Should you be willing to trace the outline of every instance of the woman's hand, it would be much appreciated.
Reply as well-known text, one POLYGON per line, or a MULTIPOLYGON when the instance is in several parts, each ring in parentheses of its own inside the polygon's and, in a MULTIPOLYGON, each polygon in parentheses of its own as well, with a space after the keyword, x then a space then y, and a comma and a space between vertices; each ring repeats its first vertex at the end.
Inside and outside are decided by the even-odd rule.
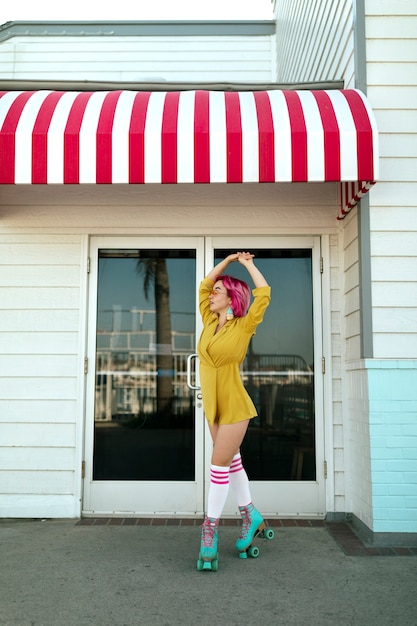
POLYGON ((243 265, 247 265, 249 263, 253 263, 253 259, 255 255, 254 255, 249 252, 237 252, 237 261, 243 265))
POLYGON ((237 259, 239 263, 245 266, 253 281, 256 287, 269 286, 265 278, 260 271, 255 265, 253 261, 255 255, 248 252, 237 252, 237 259))

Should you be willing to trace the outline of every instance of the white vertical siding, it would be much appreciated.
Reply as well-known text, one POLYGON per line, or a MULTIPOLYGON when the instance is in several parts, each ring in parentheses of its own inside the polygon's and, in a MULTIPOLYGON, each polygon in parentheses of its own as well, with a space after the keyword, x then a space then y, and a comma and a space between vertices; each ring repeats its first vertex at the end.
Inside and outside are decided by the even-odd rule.
POLYGON ((231 35, 227 36, 170 36, 110 37, 98 36, 32 37, 16 36, 0 44, 0 74, 3 79, 29 80, 122 81, 162 82, 167 81, 204 82, 273 81, 273 35, 231 35))
POLYGON ((368 95, 376 115, 380 134, 381 180, 370 193, 371 207, 371 240, 374 358, 416 358, 417 352, 417 77, 417 3, 409 0, 398 0, 394 3, 386 0, 366 0, 367 65, 368 95))
POLYGON ((77 516, 75 499, 79 489, 79 477, 76 470, 77 413, 81 400, 79 396, 80 240, 79 235, 65 236, 16 233, 12 235, 3 233, 0 237, 0 339, 2 347, 0 357, 0 516, 77 516))
POLYGON ((352 0, 343 0, 336 2, 332 0, 281 0, 277 5, 276 11, 277 27, 277 70, 278 82, 316 81, 345 79, 345 86, 351 86, 353 74, 353 23, 352 0))

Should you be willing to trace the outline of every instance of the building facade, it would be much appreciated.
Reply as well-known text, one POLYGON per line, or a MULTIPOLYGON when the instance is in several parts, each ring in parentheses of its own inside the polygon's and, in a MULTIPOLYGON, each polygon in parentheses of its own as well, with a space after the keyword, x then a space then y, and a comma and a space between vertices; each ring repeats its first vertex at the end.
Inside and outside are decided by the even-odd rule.
MULTIPOLYGON (((215 259, 236 248, 253 249, 272 286, 272 305, 243 366, 243 376, 260 414, 251 424, 244 450, 256 500, 267 516, 342 517, 351 513, 359 531, 373 541, 384 541, 387 535, 414 542, 417 531, 417 390, 416 139, 416 11, 408 1, 287 2, 276 2, 274 18, 267 22, 103 23, 8 23, 0 28, 0 220, 1 348, 0 401, 0 514, 5 517, 78 517, 82 515, 199 515, 204 511, 207 461, 210 451, 198 386, 198 365, 194 355, 200 327, 197 303, 198 284, 215 259)), ((235 504, 229 501, 225 512, 236 515, 235 504)))

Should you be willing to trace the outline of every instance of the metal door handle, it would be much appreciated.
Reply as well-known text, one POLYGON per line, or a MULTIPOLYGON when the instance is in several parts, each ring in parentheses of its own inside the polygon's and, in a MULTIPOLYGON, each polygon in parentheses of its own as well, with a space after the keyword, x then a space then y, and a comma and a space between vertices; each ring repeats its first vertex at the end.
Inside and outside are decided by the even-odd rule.
POLYGON ((187 359, 187 383, 188 387, 192 390, 199 390, 200 388, 199 386, 193 385, 191 380, 192 376, 192 363, 193 359, 197 358, 199 354, 195 353, 192 353, 194 354, 189 355, 187 359))

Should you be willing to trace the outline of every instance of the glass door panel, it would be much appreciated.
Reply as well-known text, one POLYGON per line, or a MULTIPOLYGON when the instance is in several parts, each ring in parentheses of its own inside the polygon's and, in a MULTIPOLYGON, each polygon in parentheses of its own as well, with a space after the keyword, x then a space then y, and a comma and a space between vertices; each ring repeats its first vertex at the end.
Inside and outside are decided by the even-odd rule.
POLYGON ((200 452, 203 448, 204 426, 201 403, 195 404, 195 394, 187 386, 187 359, 195 350, 200 321, 197 316, 197 286, 203 271, 203 243, 202 239, 178 238, 138 239, 96 238, 91 242, 91 259, 89 359, 95 366, 88 379, 86 447, 86 473, 84 503, 84 513, 128 512, 134 514, 193 514, 203 512, 203 462, 200 452))
POLYGON ((141 249, 139 250, 99 250, 98 257, 99 286, 97 300, 96 379, 96 396, 94 422, 93 480, 156 480, 171 481, 194 480, 195 435, 192 392, 186 386, 186 364, 188 355, 194 350, 196 317, 195 310, 195 250, 141 249))
MULTIPOLYGON (((250 422, 249 431, 242 448, 247 470, 253 481, 284 481, 301 480, 316 481, 315 448, 314 356, 312 270, 312 249, 288 249, 262 250, 254 251, 257 266, 266 277, 272 288, 272 299, 263 321, 252 340, 242 370, 244 383, 257 408, 258 416, 250 422)), ((247 271, 236 263, 231 268, 232 275, 248 281, 247 271)), ((227 256, 232 250, 215 250, 215 263, 227 256)))
MULTIPOLYGON (((253 500, 266 515, 322 515, 325 510, 324 478, 319 470, 324 461, 323 396, 321 366, 321 311, 320 242, 318 237, 283 238, 275 237, 96 237, 90 241, 91 268, 89 284, 88 357, 90 365, 86 383, 85 472, 83 514, 154 515, 201 515, 204 511, 212 445, 205 422, 199 389, 190 391, 187 382, 187 359, 194 351, 201 329, 201 321, 198 311, 198 284, 215 262, 237 248, 255 252, 257 264, 272 286, 272 299, 263 323, 252 340, 242 371, 243 379, 258 410, 258 417, 252 420, 242 448, 245 465, 252 483, 253 500)), ((251 283, 245 269, 236 263, 230 266, 230 273, 251 283)), ((224 514, 237 515, 237 507, 230 492, 224 514)), ((192 377, 198 387, 198 363, 194 359, 192 377)))
MULTIPOLYGON (((313 237, 287 238, 255 237, 212 237, 212 259, 207 259, 207 265, 212 265, 238 249, 249 250, 255 254, 256 264, 265 276, 272 288, 271 302, 263 321, 253 337, 241 370, 244 383, 257 409, 258 416, 250 421, 249 428, 241 449, 245 467, 252 482, 252 498, 266 514, 283 516, 322 515, 325 511, 325 485, 323 473, 318 470, 324 466, 323 386, 321 368, 321 304, 320 239, 313 237)), ((252 281, 243 267, 236 263, 228 267, 227 273, 247 281, 253 288, 252 281)), ((226 514, 235 514, 238 510, 230 492, 225 510, 226 514)))

